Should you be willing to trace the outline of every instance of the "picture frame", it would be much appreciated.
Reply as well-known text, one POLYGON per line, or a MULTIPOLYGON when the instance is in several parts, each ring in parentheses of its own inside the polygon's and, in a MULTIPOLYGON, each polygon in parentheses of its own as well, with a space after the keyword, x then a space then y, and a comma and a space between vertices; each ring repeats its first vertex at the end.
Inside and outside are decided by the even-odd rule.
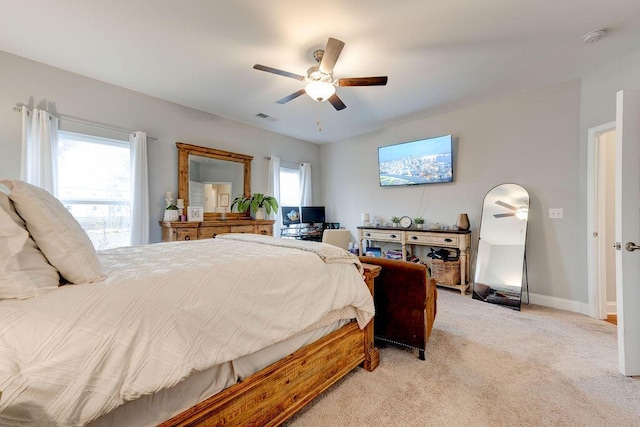
POLYGON ((199 206, 188 206, 187 209, 187 221, 195 221, 199 222, 203 221, 204 211, 203 207, 199 206))
POLYGON ((377 257, 381 257, 382 255, 381 248, 379 247, 366 247, 365 254, 366 256, 377 257))
POLYGON ((221 193, 220 196, 220 206, 223 207, 229 207, 230 199, 230 194, 228 193, 221 193))

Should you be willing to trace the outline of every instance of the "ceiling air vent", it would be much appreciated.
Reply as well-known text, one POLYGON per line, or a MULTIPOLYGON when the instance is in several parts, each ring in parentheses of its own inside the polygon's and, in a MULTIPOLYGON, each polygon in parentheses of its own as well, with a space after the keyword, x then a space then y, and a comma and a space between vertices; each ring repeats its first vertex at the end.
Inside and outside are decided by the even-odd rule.
POLYGON ((266 114, 262 113, 257 113, 256 116, 263 119, 273 122, 277 121, 279 119, 270 116, 266 114))

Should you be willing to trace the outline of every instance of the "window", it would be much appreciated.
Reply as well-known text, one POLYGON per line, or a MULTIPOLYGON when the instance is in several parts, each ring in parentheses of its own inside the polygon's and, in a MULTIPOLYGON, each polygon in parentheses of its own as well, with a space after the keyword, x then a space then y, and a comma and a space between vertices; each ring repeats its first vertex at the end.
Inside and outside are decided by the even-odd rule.
POLYGON ((280 206, 298 206, 300 201, 300 177, 299 170, 282 167, 280 169, 280 206))
POLYGON ((104 249, 130 245, 131 188, 130 147, 129 142, 63 131, 58 132, 58 197, 84 229, 97 249, 104 249))

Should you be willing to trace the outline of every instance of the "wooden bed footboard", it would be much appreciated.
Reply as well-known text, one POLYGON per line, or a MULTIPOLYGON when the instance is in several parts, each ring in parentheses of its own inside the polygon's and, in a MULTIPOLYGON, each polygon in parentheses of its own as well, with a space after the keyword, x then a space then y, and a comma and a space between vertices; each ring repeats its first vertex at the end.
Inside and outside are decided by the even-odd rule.
MULTIPOLYGON (((277 426, 289 418, 304 406, 359 365, 370 372, 379 365, 379 353, 373 342, 373 320, 361 331, 356 322, 352 322, 332 333, 265 368, 241 382, 230 387, 161 424, 160 427, 179 426, 219 426, 223 425, 240 426, 277 426)), ((363 263, 365 270, 365 280, 373 295, 373 279, 379 274, 381 267, 363 263)))

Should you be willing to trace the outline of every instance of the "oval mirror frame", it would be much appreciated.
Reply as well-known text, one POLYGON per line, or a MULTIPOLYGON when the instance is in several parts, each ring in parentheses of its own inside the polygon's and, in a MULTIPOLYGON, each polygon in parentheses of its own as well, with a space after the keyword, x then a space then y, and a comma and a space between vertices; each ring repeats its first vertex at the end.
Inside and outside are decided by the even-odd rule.
POLYGON ((521 185, 510 183, 505 183, 493 187, 485 196, 483 203, 473 287, 473 298, 507 307, 516 310, 520 310, 523 280, 525 272, 525 253, 530 201, 529 193, 521 185))
MULTIPOLYGON (((185 207, 189 206, 189 179, 190 175, 189 170, 189 156, 192 155, 239 163, 243 164, 244 169, 243 186, 244 195, 249 198, 251 194, 250 182, 251 184, 251 162, 254 156, 245 155, 207 147, 198 146, 181 142, 175 142, 178 149, 178 198, 183 199, 185 207)), ((250 219, 250 212, 243 213, 226 213, 227 218, 242 219, 250 219)), ((217 220, 221 219, 221 213, 205 212, 204 217, 205 221, 217 220)))

